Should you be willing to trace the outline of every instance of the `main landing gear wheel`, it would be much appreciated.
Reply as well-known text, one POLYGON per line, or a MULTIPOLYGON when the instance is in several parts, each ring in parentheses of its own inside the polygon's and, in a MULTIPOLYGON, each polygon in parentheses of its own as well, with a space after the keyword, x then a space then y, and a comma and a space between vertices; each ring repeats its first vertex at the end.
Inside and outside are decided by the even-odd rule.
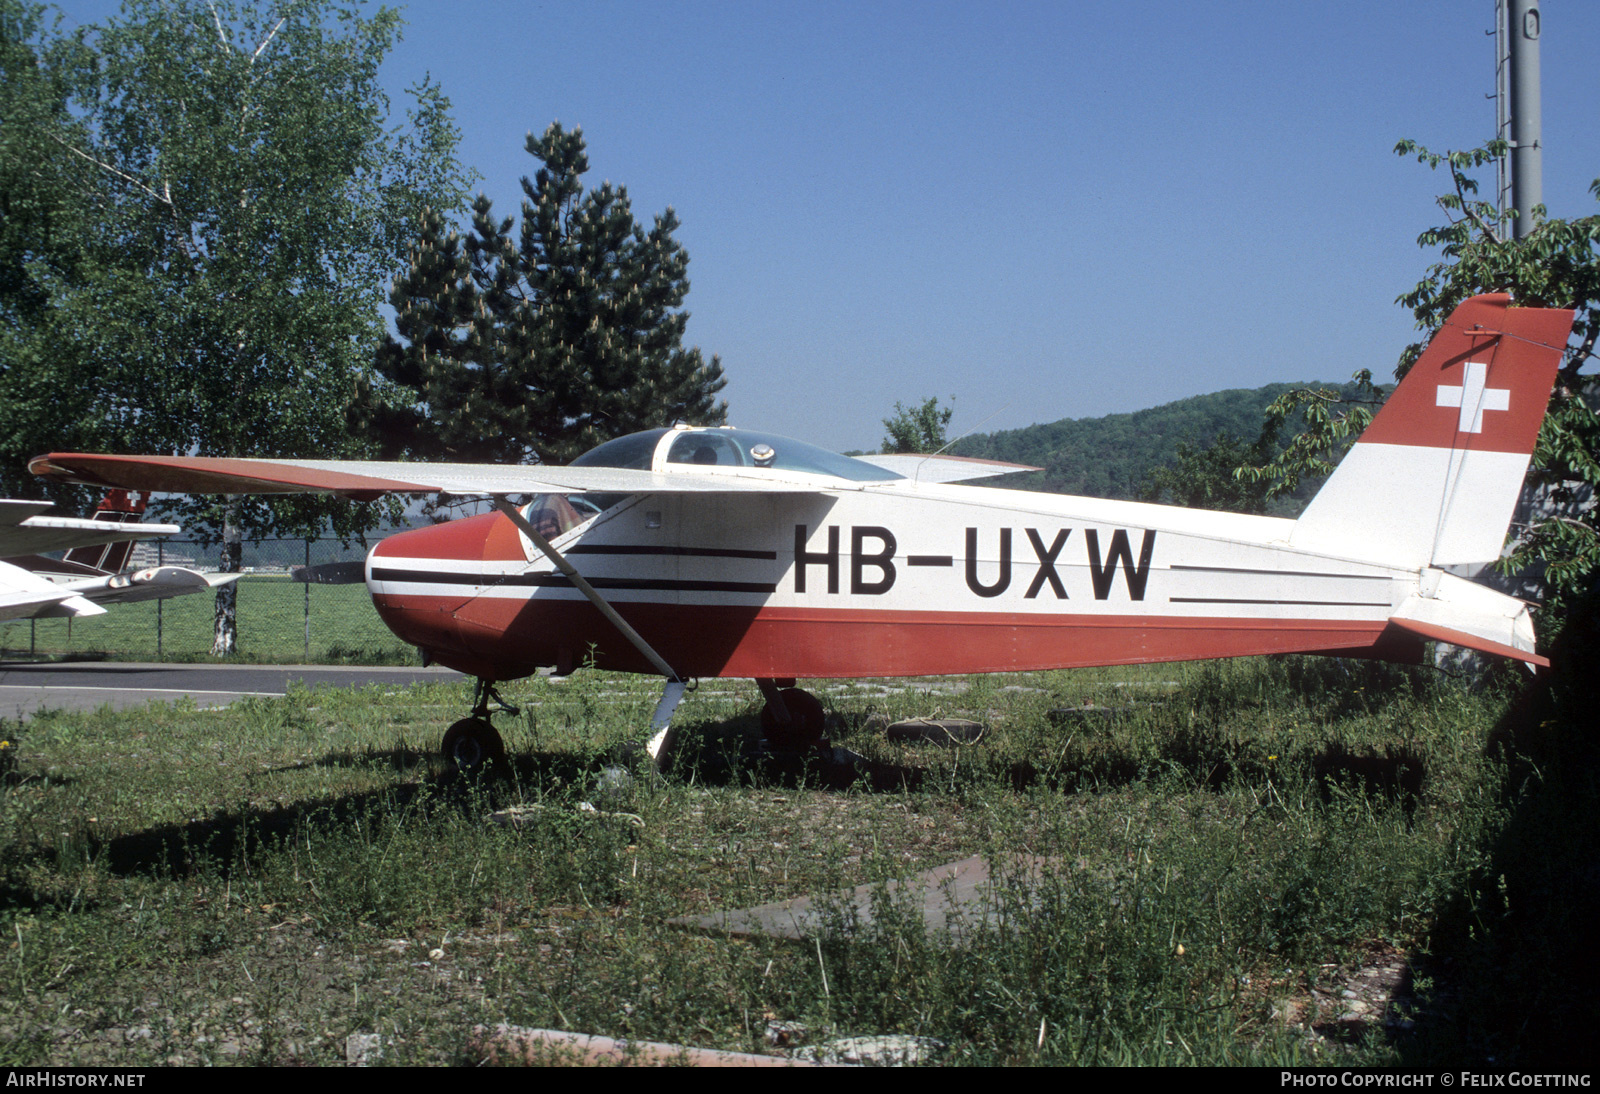
POLYGON ((468 775, 480 774, 490 763, 506 764, 506 753, 502 738, 486 718, 469 717, 452 724, 444 735, 441 745, 441 753, 454 764, 460 773, 468 775))
POLYGON ((781 721, 770 703, 763 707, 761 721, 763 733, 770 746, 776 749, 800 751, 817 747, 823 740, 825 729, 825 713, 821 702, 813 695, 801 689, 790 687, 777 692, 791 719, 786 725, 781 721))

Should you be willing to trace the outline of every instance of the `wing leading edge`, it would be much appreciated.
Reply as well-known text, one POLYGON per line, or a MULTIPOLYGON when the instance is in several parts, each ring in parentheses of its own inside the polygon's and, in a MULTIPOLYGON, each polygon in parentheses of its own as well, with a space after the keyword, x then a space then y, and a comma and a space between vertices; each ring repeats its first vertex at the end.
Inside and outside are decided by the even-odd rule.
MULTIPOLYGON (((620 468, 408 463, 398 462, 241 459, 54 453, 30 461, 30 471, 49 480, 106 487, 176 493, 330 494, 368 501, 387 493, 481 495, 560 493, 727 493, 800 494, 817 492, 821 485, 790 480, 766 470, 722 471, 717 473, 655 472, 620 468)), ((839 482, 838 487, 857 487, 869 484, 839 482)))

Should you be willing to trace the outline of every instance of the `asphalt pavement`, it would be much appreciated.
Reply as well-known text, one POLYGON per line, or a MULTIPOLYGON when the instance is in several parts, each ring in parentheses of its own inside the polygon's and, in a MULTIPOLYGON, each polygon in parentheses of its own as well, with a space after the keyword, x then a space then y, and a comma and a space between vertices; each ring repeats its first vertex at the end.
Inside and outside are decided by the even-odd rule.
POLYGON ((0 718, 25 719, 42 709, 94 710, 106 705, 118 710, 189 696, 202 708, 222 708, 245 696, 283 696, 294 681, 309 687, 362 687, 373 684, 401 687, 420 682, 445 682, 464 679, 462 674, 443 668, 288 665, 186 664, 115 662, 73 662, 51 663, 0 661, 0 718))

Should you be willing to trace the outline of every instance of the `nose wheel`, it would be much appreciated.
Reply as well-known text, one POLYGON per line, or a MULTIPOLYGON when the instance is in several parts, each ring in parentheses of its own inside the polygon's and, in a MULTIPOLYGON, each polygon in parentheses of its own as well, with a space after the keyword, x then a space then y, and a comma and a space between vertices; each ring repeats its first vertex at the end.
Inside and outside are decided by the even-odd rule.
POLYGON ((441 753, 461 774, 472 775, 479 774, 492 764, 505 765, 507 758, 503 740, 490 721, 490 704, 515 716, 520 710, 502 700, 490 681, 478 678, 471 715, 454 723, 447 729, 440 746, 441 753))
POLYGON ((441 754, 452 762, 460 773, 471 775, 480 773, 492 763, 505 764, 506 756, 503 740, 486 717, 468 717, 450 725, 441 742, 441 754))

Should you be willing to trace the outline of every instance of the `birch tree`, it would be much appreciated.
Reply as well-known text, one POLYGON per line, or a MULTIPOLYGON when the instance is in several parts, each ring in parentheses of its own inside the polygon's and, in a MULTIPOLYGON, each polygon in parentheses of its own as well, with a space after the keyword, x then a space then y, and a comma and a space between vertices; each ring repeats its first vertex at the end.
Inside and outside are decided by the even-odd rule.
MULTIPOLYGON (((315 0, 259 7, 216 0, 127 0, 119 16, 64 38, 36 23, 31 47, 39 82, 63 103, 56 123, 29 138, 71 167, 73 184, 54 193, 84 253, 71 280, 36 272, 58 339, 93 376, 91 405, 99 440, 138 451, 237 457, 362 455, 363 442, 346 427, 350 399, 384 329, 380 310, 387 282, 403 264, 409 233, 423 209, 457 205, 467 182, 454 154, 457 136, 446 97, 431 83, 412 87, 403 118, 396 117, 378 79, 379 66, 401 32, 395 11, 315 0)), ((224 569, 238 569, 241 538, 311 533, 329 518, 343 535, 371 525, 372 513, 300 499, 277 503, 237 498, 174 502, 173 516, 223 545, 224 569)), ((214 653, 233 653, 237 634, 231 588, 219 596, 214 653)))

